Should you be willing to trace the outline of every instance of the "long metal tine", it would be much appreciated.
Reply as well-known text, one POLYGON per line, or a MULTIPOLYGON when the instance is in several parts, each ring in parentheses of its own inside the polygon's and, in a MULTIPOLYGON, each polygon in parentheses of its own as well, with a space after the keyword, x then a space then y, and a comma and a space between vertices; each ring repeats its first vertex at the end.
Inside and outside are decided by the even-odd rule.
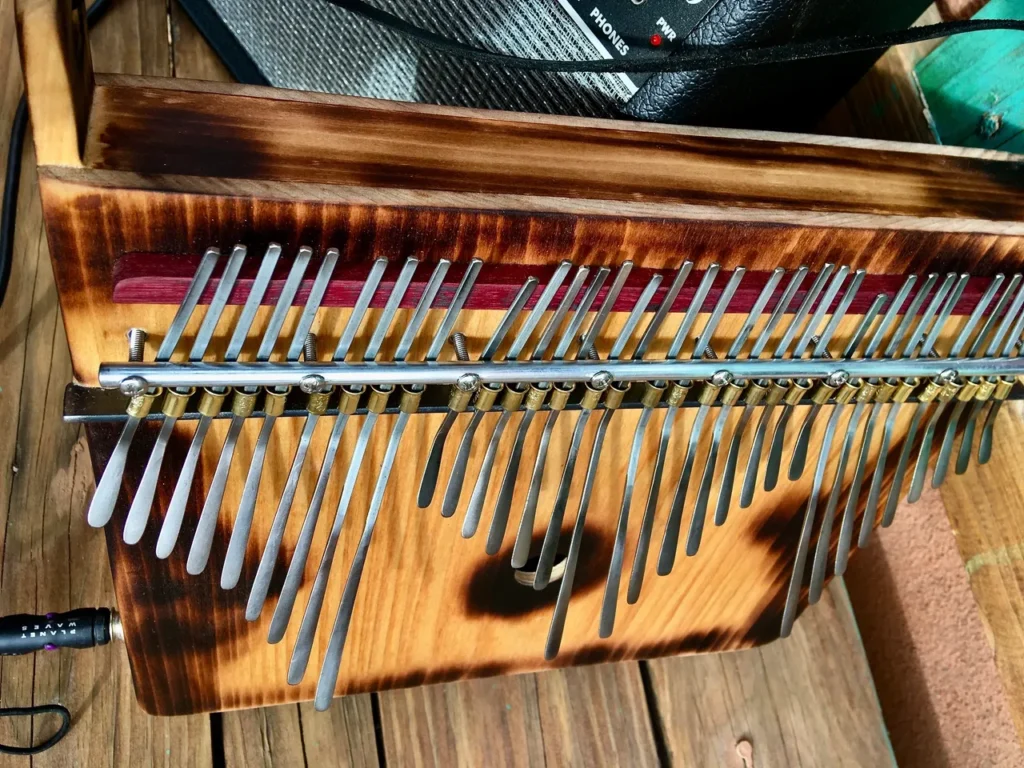
MULTIPOLYGON (((957 395, 957 401, 947 423, 946 431, 941 444, 932 480, 932 487, 939 488, 946 476, 960 419, 969 402, 975 399, 983 382, 979 379, 972 379, 966 383, 957 395)), ((973 328, 977 326, 1004 279, 1005 275, 997 275, 979 301, 968 320, 968 325, 973 328)), ((961 336, 947 354, 950 359, 960 357, 966 344, 967 339, 961 336)), ((972 356, 981 342, 980 334, 967 356, 972 356)))
MULTIPOLYGON (((306 417, 274 516, 245 609, 245 616, 250 622, 258 619, 266 601, 292 504, 313 435, 319 422, 327 407, 327 396, 321 392, 311 392, 306 409, 306 417)), ((338 340, 333 358, 337 363, 345 360, 383 277, 388 264, 387 259, 377 259, 374 263, 338 340)), ((390 326, 420 262, 416 258, 407 259, 395 282, 375 327, 390 326)), ((229 554, 233 555, 230 570, 225 562, 225 572, 221 576, 222 585, 233 581, 235 570, 242 567, 236 559, 240 553, 244 559, 244 548, 239 544, 233 554, 229 544, 229 554)), ((368 345, 364 357, 375 359, 385 336, 381 334, 368 345)), ((343 424, 334 423, 339 443, 349 415, 339 404, 338 420, 343 424)), ((342 404, 357 405, 361 390, 342 391, 342 404)))
MULTIPOLYGON (((1000 388, 1000 379, 996 377, 982 382, 978 397, 972 408, 965 426, 956 468, 957 475, 965 473, 969 465, 977 422, 981 413, 990 400, 996 397, 996 390, 1000 388)), ((1021 274, 1015 274, 986 320, 968 352, 968 357, 973 357, 980 353, 984 342, 1000 315, 1004 311, 1013 291, 1022 278, 1021 274)), ((996 279, 1004 277, 997 275, 996 279)))
MULTIPOLYGON (((398 413, 375 485, 363 531, 343 592, 317 689, 316 705, 321 711, 327 708, 333 695, 364 564, 396 456, 410 415, 417 409, 422 388, 404 388, 398 413)), ((330 553, 326 550, 320 565, 303 618, 289 668, 289 681, 294 684, 301 680, 307 666, 326 589, 334 550, 340 530, 340 523, 339 530, 332 529, 329 545, 330 553)), ((437 340, 446 340, 476 279, 474 275, 462 282, 430 346, 430 350, 441 350, 437 340)))
MULTIPOLYGON (((663 419, 656 457, 632 565, 630 579, 627 589, 627 602, 631 604, 638 599, 643 583, 660 493, 660 487, 677 411, 692 386, 692 381, 680 381, 672 384, 666 395, 667 405, 663 419)), ((705 272, 685 315, 677 329, 666 355, 666 359, 678 359, 720 270, 719 264, 711 264, 705 272)), ((690 354, 690 359, 705 353, 695 347, 690 354)), ((666 382, 656 381, 651 383, 655 389, 666 386, 666 382)))
MULTIPOLYGON (((162 408, 163 422, 130 506, 123 532, 124 543, 135 544, 140 540, 145 530, 152 507, 167 446, 178 418, 184 411, 189 399, 195 392, 194 387, 166 391, 162 408)), ((190 362, 202 360, 230 297, 246 254, 246 247, 236 245, 228 259, 214 295, 204 316, 189 354, 190 362)))
MULTIPOLYGON (((368 411, 357 439, 357 445, 350 459, 340 499, 336 508, 329 537, 322 555, 306 612, 314 611, 313 630, 319 613, 340 535, 349 508, 366 449, 381 414, 385 410, 391 388, 374 388, 367 404, 368 411)), ((307 509, 271 622, 267 640, 274 644, 283 638, 301 585, 320 510, 319 505, 307 509)), ((443 259, 437 263, 406 325, 394 354, 394 361, 400 363, 405 361, 435 299, 450 265, 450 261, 443 259)), ((380 344, 364 353, 364 359, 371 354, 376 358, 380 350, 380 344)), ((379 323, 374 335, 383 341, 379 323)), ((392 301, 395 297, 393 292, 388 303, 397 306, 401 301, 392 301)))
MULTIPOLYGON (((516 433, 495 504, 485 549, 488 554, 497 554, 501 547, 506 531, 525 439, 536 413, 542 406, 551 387, 550 382, 531 387, 524 400, 526 406, 516 433)), ((581 290, 589 271, 585 266, 577 269, 575 276, 559 305, 547 323, 543 333, 533 350, 531 359, 543 359, 554 338, 555 333, 561 326, 572 304, 581 290)), ((567 348, 573 338, 566 335, 572 330, 567 328, 560 339, 559 346, 567 348)))
MULTIPOLYGON (((493 428, 476 481, 468 503, 461 534, 467 538, 472 537, 478 528, 491 477, 494 462, 503 433, 512 416, 519 408, 525 396, 526 387, 518 385, 512 385, 505 388, 500 404, 501 413, 493 428)), ((506 357, 513 360, 521 359, 529 339, 553 300, 571 267, 570 261, 563 261, 556 270, 510 347, 506 357)))
MULTIPOLYGON (((810 599, 813 604, 818 601, 825 581, 828 554, 831 541, 831 533, 842 491, 842 485, 854 441, 863 411, 871 401, 877 388, 876 384, 859 380, 853 384, 859 388, 856 394, 856 402, 841 445, 837 469, 831 486, 824 516, 819 531, 812 568, 810 599)), ((879 314, 882 307, 889 297, 880 293, 863 317, 858 329, 843 354, 844 359, 853 359, 861 341, 879 314)), ((855 510, 847 508, 841 521, 836 563, 838 568, 841 560, 844 568, 852 533, 855 510)), ((889 331, 883 318, 864 352, 864 357, 872 357, 889 331)), ((846 406, 837 401, 833 408, 842 409, 846 406)), ((896 314, 890 313, 889 317, 894 320, 896 314)))
MULTIPOLYGON (((157 392, 143 392, 133 396, 128 408, 128 418, 116 445, 110 456, 94 492, 87 514, 87 522, 94 527, 102 527, 111 519, 119 494, 128 452, 139 424, 149 412, 157 392)), ((167 362, 174 352, 220 257, 220 251, 209 247, 202 258, 183 299, 158 349, 156 362, 167 362)))
MULTIPOLYGON (((835 575, 842 575, 845 571, 852 542, 853 529, 866 467, 874 432, 882 405, 890 400, 897 385, 895 381, 885 382, 879 379, 871 379, 866 386, 873 387, 871 408, 861 438, 861 446, 842 519, 835 566, 835 575)), ((916 283, 916 276, 910 274, 892 301, 878 328, 878 334, 886 334, 895 321, 898 314, 916 283)), ((892 359, 898 349, 899 339, 895 338, 900 332, 901 322, 897 327, 892 338, 896 340, 883 351, 883 356, 892 359)), ((865 352, 865 358, 873 357, 878 350, 876 342, 879 338, 877 333, 865 352)), ((851 421, 855 426, 858 420, 855 416, 851 421)))
MULTIPOLYGON (((763 401, 771 382, 766 380, 748 382, 746 391, 744 408, 734 431, 724 466, 715 516, 715 525, 723 525, 726 520, 731 502, 740 449, 743 437, 756 407, 763 401)), ((784 312, 807 272, 806 267, 800 267, 794 275, 759 335, 749 355, 749 359, 758 359, 764 352, 771 336, 784 316, 784 312)), ((780 277, 785 273, 782 269, 780 277)))
MULTIPOLYGON (((785 401, 769 446, 768 458, 765 467, 764 490, 771 491, 777 486, 785 434, 794 410, 794 406, 810 388, 809 382, 799 380, 780 384, 770 394, 775 394, 785 401)), ((803 326, 803 321, 810 315, 812 306, 826 288, 835 268, 833 264, 825 264, 811 286, 788 329, 779 343, 773 356, 777 359, 785 355, 797 330, 803 326)), ((769 418, 774 406, 775 397, 769 397, 768 406, 762 416, 748 462, 746 486, 751 480, 756 480, 755 448, 758 459, 763 445, 762 426, 766 431, 769 418)), ((807 323, 806 344, 802 339, 793 350, 792 357, 802 357, 821 318, 816 313, 807 323)), ((831 300, 827 296, 818 301, 818 308, 830 306, 831 300)), ((752 500, 753 492, 752 486, 748 495, 752 500)))
MULTIPOLYGON (((189 574, 197 575, 205 569, 211 550, 228 477, 241 431, 254 409, 257 394, 254 389, 235 390, 232 406, 232 417, 213 478, 199 518, 186 563, 186 569, 189 574)), ((275 347, 286 317, 297 293, 304 273, 312 256, 312 250, 304 246, 299 251, 286 281, 285 288, 275 306, 257 353, 257 360, 264 361, 269 359, 275 347)), ((315 300, 312 292, 308 304, 315 300)))
MULTIPOLYGON (((545 415, 545 422, 516 538, 510 563, 513 568, 523 568, 528 561, 537 506, 552 433, 569 396, 574 389, 572 385, 556 384, 550 403, 550 409, 545 415)), ((597 296, 599 290, 610 271, 603 267, 603 272, 596 275, 562 335, 561 340, 553 356, 553 360, 564 360, 597 296)))
MULTIPOLYGON (((267 440, 258 441, 227 550, 221 575, 221 587, 225 589, 235 588, 240 578, 256 505, 267 440)), ((362 287, 340 337, 332 359, 337 362, 344 361, 367 310, 378 288, 388 263, 387 259, 378 259, 374 263, 362 287)), ((362 388, 342 391, 338 416, 332 428, 310 506, 319 509, 348 418, 357 405, 362 388)), ((313 394, 316 403, 325 402, 329 391, 313 394)), ((270 426, 265 422, 259 438, 269 437, 270 426)), ((328 283, 326 279, 317 299, 319 305, 328 283)), ((308 333, 309 325, 300 323, 298 330, 308 333)), ((313 416, 314 427, 318 419, 318 414, 308 414, 307 419, 313 416)), ((317 279, 318 283, 327 268, 322 268, 317 279)), ((288 355, 295 354, 294 340, 288 355)), ((284 514, 289 515, 291 496, 284 514)))
MULTIPOLYGON (((819 358, 827 355, 827 346, 848 310, 862 283, 865 275, 865 270, 857 270, 847 288, 843 298, 817 342, 813 352, 813 357, 819 358)), ((791 481, 797 481, 804 471, 813 426, 822 404, 815 401, 808 411, 798 433, 791 460, 788 476, 791 481)), ((842 275, 842 268, 838 274, 842 275)))
MULTIPOLYGON (((781 402, 790 386, 786 381, 772 382, 762 379, 752 391, 756 401, 748 403, 738 429, 740 439, 745 428, 743 418, 749 419, 758 400, 763 398, 765 402, 754 433, 746 465, 743 483, 741 487, 739 505, 742 510, 749 507, 753 499, 764 441, 772 413, 776 405, 781 402), (757 395, 758 391, 763 391, 763 395, 757 395)), ((802 265, 794 274, 776 310, 779 315, 772 318, 777 325, 809 271, 802 265)), ((795 312, 784 333, 792 338, 809 311, 813 298, 817 295, 812 288, 807 298, 795 312)), ((766 327, 766 332, 759 337, 754 356, 759 357, 763 353, 771 334, 766 327)), ((789 346, 780 344, 772 357, 782 358, 789 346)), ((820 287, 824 287, 824 281, 820 281, 820 287)))
MULTIPOLYGON (((717 466, 719 450, 732 406, 739 401, 747 385, 747 381, 732 381, 722 394, 720 408, 712 429, 712 440, 701 474, 701 478, 687 536, 686 549, 687 556, 694 556, 699 549, 705 522, 712 484, 717 466)), ((763 312, 785 271, 780 269, 774 272, 752 307, 744 323, 726 354, 726 360, 735 360, 742 351, 755 324, 763 312)), ((716 525, 724 524, 728 510, 728 499, 726 499, 724 510, 716 513, 716 525)))
MULTIPOLYGON (((604 386, 596 386, 594 382, 587 385, 561 474, 551 514, 542 544, 534 580, 534 590, 542 590, 549 584, 561 531, 561 527, 584 431, 590 416, 599 403, 602 395, 610 382, 601 382, 604 386)), ((620 268, 602 304, 581 341, 577 357, 597 358, 594 342, 599 336, 632 268, 632 263, 627 261, 620 268)), ((621 349, 618 341, 626 334, 626 339, 635 330, 634 313, 630 317, 616 340, 615 347, 621 349)))
MULTIPOLYGON (((673 568, 679 539, 683 509, 690 479, 705 421, 710 410, 722 389, 732 383, 733 375, 724 370, 717 373, 704 385, 699 398, 701 403, 693 423, 682 470, 678 479, 660 551, 657 571, 659 575, 667 575, 673 568)), ((707 351, 712 352, 710 345, 713 335, 733 298, 745 274, 745 268, 739 267, 734 271, 698 340, 696 350, 700 355, 707 351)))
MULTIPOLYGON (((165 559, 170 555, 176 542, 183 522, 203 444, 214 419, 220 412, 226 393, 224 388, 204 390, 198 408, 201 416, 176 481, 160 530, 156 546, 157 558, 165 559)), ((262 258, 260 266, 233 332, 224 358, 226 362, 237 361, 282 253, 279 244, 270 244, 262 258)))
MULTIPOLYGON (((483 418, 491 408, 501 390, 499 385, 484 385, 478 389, 473 405, 474 412, 460 442, 456 457, 452 467, 442 504, 441 515, 446 518, 454 515, 460 499, 472 447, 473 438, 483 418)), ((534 292, 538 283, 537 279, 530 277, 522 286, 481 355, 481 361, 489 361, 495 357, 515 321, 534 292)), ((440 455, 435 462, 440 464, 440 455)), ((421 495, 425 491, 421 485, 421 495)))

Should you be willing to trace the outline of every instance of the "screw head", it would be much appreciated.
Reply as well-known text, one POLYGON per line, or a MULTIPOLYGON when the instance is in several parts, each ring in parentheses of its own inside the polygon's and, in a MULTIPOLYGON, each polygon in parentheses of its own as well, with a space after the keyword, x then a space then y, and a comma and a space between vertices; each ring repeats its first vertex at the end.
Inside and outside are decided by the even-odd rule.
POLYGON ((326 384, 325 380, 322 376, 315 374, 311 374, 302 378, 299 385, 301 391, 306 394, 313 394, 321 391, 326 384))
POLYGON ((712 377, 711 381, 714 386, 720 387, 724 387, 730 384, 734 379, 734 375, 727 371, 717 371, 712 377))
POLYGON ((146 391, 149 387, 148 383, 143 377, 137 376, 130 376, 122 380, 120 384, 120 390, 123 394, 134 397, 146 391))
POLYGON ((461 392, 471 392, 476 390, 479 386, 480 382, 480 378, 477 374, 469 373, 465 373, 458 377, 455 385, 461 392))
POLYGON ((941 383, 946 384, 952 383, 955 379, 956 381, 958 375, 956 370, 952 369, 946 369, 939 374, 938 378, 941 383))
POLYGON ((837 371, 830 375, 827 379, 828 386, 835 387, 843 386, 849 381, 850 377, 846 371, 837 371))
POLYGON ((606 371, 599 371, 593 375, 590 381, 591 387, 596 390, 605 390, 612 382, 613 378, 611 373, 606 371))

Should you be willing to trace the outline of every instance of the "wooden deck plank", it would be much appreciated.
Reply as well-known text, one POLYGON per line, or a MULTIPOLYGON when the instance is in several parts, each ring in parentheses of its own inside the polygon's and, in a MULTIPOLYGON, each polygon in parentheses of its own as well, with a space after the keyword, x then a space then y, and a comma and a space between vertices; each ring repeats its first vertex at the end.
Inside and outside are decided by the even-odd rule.
POLYGON ((735 748, 742 739, 751 743, 754 766, 824 765, 895 766, 881 712, 853 617, 843 586, 833 581, 819 604, 807 609, 796 624, 791 637, 753 650, 647 661, 661 729, 672 766, 744 766, 735 748))
POLYGON ((439 766, 616 765, 657 766, 657 754, 638 663, 622 663, 553 671, 544 673, 475 680, 380 693, 382 735, 387 762, 392 765, 439 766))

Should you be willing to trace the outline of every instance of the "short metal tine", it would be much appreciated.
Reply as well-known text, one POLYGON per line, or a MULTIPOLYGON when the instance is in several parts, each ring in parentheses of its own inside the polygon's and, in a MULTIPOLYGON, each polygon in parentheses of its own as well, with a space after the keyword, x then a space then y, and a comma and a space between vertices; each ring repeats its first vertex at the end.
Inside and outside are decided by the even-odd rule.
MULTIPOLYGON (((446 518, 453 516, 458 506, 464 481, 466 468, 469 462, 473 439, 480 423, 491 407, 501 388, 495 385, 483 385, 478 390, 472 406, 474 411, 461 440, 442 502, 441 515, 446 518)), ((522 286, 481 354, 480 360, 485 362, 493 359, 537 286, 538 281, 531 277, 522 286)), ((426 492, 421 482, 421 497, 426 492)))
MULTIPOLYGON (((134 495, 124 526, 123 538, 126 544, 137 544, 144 532, 150 515, 167 446, 178 418, 183 413, 190 398, 195 392, 195 388, 181 388, 166 391, 162 407, 163 422, 134 495)), ((204 316, 189 355, 190 362, 202 360, 233 290, 246 254, 245 247, 236 245, 228 259, 210 304, 204 316)))
MULTIPOLYGON (((580 413, 575 424, 566 458, 563 465, 554 503, 542 543, 534 580, 535 591, 545 589, 550 580, 561 532, 561 527, 585 428, 591 414, 599 403, 602 395, 610 382, 589 382, 580 404, 580 413)), ((592 321, 588 331, 581 340, 577 358, 583 357, 597 359, 597 354, 594 344, 604 329, 609 315, 624 286, 632 267, 632 262, 627 261, 620 268, 598 311, 592 321)), ((635 310, 645 302, 639 301, 619 334, 619 339, 624 335, 631 335, 640 317, 635 310)), ((651 295, 645 299, 650 301, 651 295)))
POLYGON ((834 274, 824 294, 812 313, 809 321, 794 348, 793 357, 797 358, 802 357, 812 342, 816 342, 816 346, 813 356, 821 357, 824 353, 819 353, 817 347, 821 345, 821 339, 825 337, 825 333, 818 334, 818 329, 822 321, 831 308, 832 303, 838 295, 849 272, 849 267, 841 266, 834 274))
POLYGON ((334 272, 340 255, 337 249, 331 248, 325 254, 310 290, 309 296, 298 321, 286 354, 286 360, 297 361, 302 353, 303 346, 310 331, 334 272))
POLYGON ((693 262, 687 261, 681 265, 666 292, 665 296, 647 326, 633 354, 633 359, 642 359, 653 342, 672 309, 693 268, 693 262))
MULTIPOLYGON (((549 403, 551 409, 545 414, 546 418, 533 469, 525 503, 513 549, 511 564, 513 568, 523 568, 529 557, 538 500, 545 468, 550 440, 560 415, 574 387, 569 385, 556 384, 549 403)), ((564 360, 569 349, 593 304, 609 270, 602 268, 603 272, 596 275, 570 320, 553 355, 552 360, 564 360)))
MULTIPOLYGON (((771 382, 766 380, 748 382, 745 392, 745 403, 738 422, 732 436, 723 471, 715 514, 715 523, 718 527, 726 522, 731 503, 740 449, 744 435, 756 407, 761 404, 768 393, 771 382)), ((806 268, 801 266, 777 303, 765 326, 759 334, 751 351, 748 359, 759 359, 766 348, 770 338, 783 317, 784 312, 803 277, 800 273, 806 274, 806 268)), ((774 282, 773 290, 784 275, 785 270, 778 268, 773 275, 778 273, 778 279, 774 282)))
MULTIPOLYGON (((133 396, 128 409, 128 418, 117 443, 109 458, 92 497, 87 514, 87 522, 94 527, 103 527, 112 517, 120 490, 128 452, 139 424, 150 411, 156 392, 143 392, 133 396)), ((156 358, 157 362, 167 362, 174 352, 220 257, 220 251, 209 247, 202 258, 179 307, 159 347, 156 358)))
MULTIPOLYGON (((842 300, 817 341, 812 354, 816 358, 826 357, 827 347, 858 291, 865 275, 864 270, 858 270, 848 285, 842 300)), ((790 481, 796 481, 801 477, 805 466, 813 426, 821 407, 820 403, 814 401, 807 413, 796 440, 788 474, 790 481)), ((837 274, 837 279, 842 275, 844 267, 837 274)))
MULTIPOLYGON (((679 539, 684 504, 704 424, 711 407, 715 402, 722 389, 732 383, 734 375, 723 369, 704 384, 699 399, 701 403, 692 425, 682 470, 677 481, 659 556, 657 571, 662 576, 669 574, 673 568, 679 539)), ((698 340, 695 350, 699 355, 711 351, 710 343, 745 274, 745 269, 740 267, 734 271, 698 340)))
MULTIPOLYGON (((174 549, 183 522, 203 444, 214 419, 220 412, 227 390, 223 388, 211 388, 203 391, 198 407, 200 418, 184 461, 179 471, 157 540, 156 552, 157 558, 166 559, 174 549)), ((261 264, 234 329, 224 358, 227 363, 238 359, 279 260, 281 249, 278 244, 270 244, 261 260, 261 264)))
MULTIPOLYGON (((505 388, 500 402, 501 412, 490 437, 467 507, 463 523, 462 534, 466 539, 472 537, 478 528, 493 469, 493 465, 503 433, 514 412, 518 410, 525 396, 525 386, 511 385, 505 388)), ((555 271, 512 343, 506 355, 507 359, 516 360, 525 359, 524 351, 533 332, 539 324, 571 268, 570 262, 564 260, 555 271)))
MULTIPOLYGON (((198 521, 186 563, 186 571, 195 576, 205 570, 212 547, 216 531, 216 524, 222 504, 228 477, 241 431, 254 410, 257 393, 255 389, 235 390, 231 407, 232 417, 213 478, 198 521)), ((294 301, 312 254, 308 247, 301 247, 286 280, 285 286, 277 302, 257 352, 257 361, 267 361, 272 355, 287 315, 294 301)), ((274 406, 265 404, 265 410, 274 411, 274 406)), ((307 304, 315 300, 312 294, 307 304)), ((283 397, 277 405, 283 407, 283 397)))
MULTIPOLYGON (((300 645, 305 646, 304 637, 308 637, 311 645, 342 528, 346 518, 365 454, 365 450, 388 400, 390 388, 374 388, 367 405, 368 412, 357 440, 358 447, 350 458, 340 500, 336 508, 329 536, 323 551, 310 597, 300 630, 300 639, 296 642, 295 654, 300 653, 300 645)), ((320 505, 308 507, 287 571, 283 587, 273 614, 267 640, 273 644, 283 639, 302 582, 306 564, 319 516, 320 505)), ((394 362, 401 363, 405 361, 435 299, 451 262, 443 259, 436 264, 410 317, 394 354, 394 362)), ((379 346, 363 354, 379 354, 379 346)), ((394 292, 388 302, 397 308, 401 301, 390 302, 394 292)), ((382 323, 391 324, 391 318, 382 318, 382 323)))
MULTIPOLYGON (((700 475, 701 479, 687 535, 686 550, 687 557, 695 555, 699 549, 710 499, 712 483, 716 472, 719 452, 731 409, 739 400, 746 390, 747 382, 742 380, 734 380, 725 390, 721 397, 719 412, 712 429, 712 441, 700 475)), ((726 360, 735 360, 741 353, 755 324, 763 313, 783 273, 777 270, 765 285, 751 309, 726 354, 726 360)), ((723 511, 716 510, 716 525, 723 525, 728 511, 728 500, 723 511)))
MULTIPOLYGON (((632 566, 630 579, 627 589, 627 603, 636 603, 642 587, 660 494, 660 488, 677 411, 692 386, 692 381, 677 381, 668 388, 666 396, 667 405, 663 419, 654 466, 632 566)), ((678 359, 720 270, 719 264, 711 264, 707 269, 667 351, 666 359, 678 359)), ((651 384, 656 387, 666 386, 666 382, 656 381, 651 384)), ((689 356, 691 360, 697 353, 696 346, 689 356)))
MULTIPOLYGON (((739 505, 742 510, 749 507, 753 500, 764 441, 773 410, 777 404, 781 402, 789 387, 789 383, 784 381, 776 382, 762 380, 757 382, 759 386, 766 389, 764 396, 765 403, 757 424, 748 455, 743 482, 740 493, 739 505)), ((777 324, 785 311, 789 307, 808 272, 806 267, 801 266, 793 275, 776 310, 778 316, 774 315, 769 323, 773 321, 777 324)), ((784 333, 792 338, 803 320, 800 310, 805 308, 809 313, 810 301, 805 300, 793 315, 784 333)), ((767 332, 760 335, 753 356, 760 357, 766 347, 771 334, 767 332)), ((779 344, 772 357, 781 358, 788 349, 788 345, 779 344)), ((749 405, 746 413, 752 412, 749 405)))
MULTIPOLYGON (((785 401, 771 440, 765 470, 764 491, 772 491, 777 486, 786 429, 794 410, 792 406, 799 402, 803 393, 809 389, 809 385, 802 381, 779 382, 779 386, 769 393, 768 404, 761 418, 748 462, 747 472, 748 480, 745 485, 756 479, 757 462, 753 461, 756 454, 759 458, 763 440, 762 426, 766 431, 769 418, 775 404, 785 401)), ((804 324, 811 312, 812 307, 825 289, 834 269, 834 265, 826 263, 813 282, 776 349, 773 357, 780 360, 789 350, 797 332, 804 324)), ((812 319, 807 325, 811 332, 808 336, 808 342, 817 323, 812 319)), ((750 494, 741 493, 741 508, 744 496, 752 499, 753 489, 751 484, 750 494)), ((792 357, 801 357, 805 348, 798 352, 794 349, 792 357)), ((818 305, 827 304, 824 299, 818 305)))
POLYGON ((469 262, 455 291, 452 304, 446 312, 442 323, 437 330, 424 360, 430 362, 437 361, 445 344, 451 336, 456 321, 478 277, 483 264, 482 260, 475 258, 469 262))
MULTIPOLYGON (((375 261, 362 287, 340 336, 332 358, 336 362, 341 362, 347 359, 352 345, 379 287, 389 263, 387 259, 381 258, 375 261)), ((414 272, 417 262, 407 263, 401 274, 401 279, 407 285, 414 272), (404 280, 407 274, 409 280, 404 280)))
MULTIPOLYGON (((932 487, 939 488, 946 477, 960 420, 968 404, 975 399, 982 387, 982 379, 974 378, 967 382, 957 395, 956 403, 948 421, 941 445, 932 479, 932 487)), ((968 324, 973 328, 977 326, 1006 276, 997 275, 979 300, 968 320, 968 324)), ((947 354, 950 359, 960 357, 966 345, 967 339, 961 335, 947 354)), ((980 334, 967 354, 973 356, 981 342, 980 334)))
MULTIPOLYGON (((994 438, 994 427, 996 419, 1004 401, 1008 397, 1016 381, 1011 377, 1002 377, 996 383, 996 389, 993 395, 993 402, 984 419, 978 452, 978 463, 984 465, 989 461, 994 438)), ((1003 356, 1010 356, 1014 348, 1020 340, 1021 332, 1024 328, 1024 316, 1018 303, 1018 299, 1024 292, 1023 287, 1014 302, 1008 315, 1017 317, 1018 321, 1006 340, 1007 345, 1004 349, 1003 356)), ((998 345, 991 343, 989 350, 998 345)), ((1020 276, 1015 274, 1014 278, 1015 282, 1020 276)), ((992 352, 987 352, 985 356, 991 356, 992 352)), ((998 315, 1000 306, 994 314, 998 315)))
MULTIPOLYGON (((322 393, 311 393, 306 418, 275 513, 250 592, 246 608, 246 620, 255 621, 261 615, 269 590, 291 508, 310 443, 320 417, 325 409, 326 401, 322 393)), ((385 307, 378 318, 364 357, 368 354, 376 355, 397 313, 402 300, 419 264, 418 258, 408 258, 405 262, 389 294, 385 307)), ((365 313, 378 289, 383 275, 383 266, 376 265, 370 274, 377 282, 368 281, 356 303, 365 313)), ((342 334, 342 340, 354 338, 363 317, 356 317, 354 309, 342 334)), ((349 461, 354 461, 361 450, 365 450, 365 439, 358 442, 349 461)), ((340 343, 335 355, 348 353, 351 340, 340 343)))
MULTIPOLYGON (((548 382, 531 387, 524 400, 526 407, 517 430, 495 504, 485 549, 488 554, 496 554, 501 547, 506 530, 524 445, 532 420, 543 404, 552 383, 548 382)), ((577 268, 575 276, 563 298, 547 323, 544 332, 532 352, 531 359, 543 359, 564 319, 580 291, 589 272, 588 267, 577 268)), ((567 329, 560 338, 560 342, 565 342, 567 329)))
MULTIPOLYGON (((374 488, 363 531, 343 592, 317 688, 316 705, 319 710, 327 709, 333 694, 365 561, 394 463, 410 415, 417 410, 422 388, 403 388, 399 413, 392 430, 374 488)), ((324 558, 321 564, 299 632, 289 669, 289 681, 295 685, 303 676, 313 644, 321 606, 326 591, 330 567, 330 559, 324 558)), ((458 316, 475 279, 475 274, 461 283, 429 348, 440 350, 437 340, 446 338, 458 316)), ((336 545, 337 537, 333 528, 331 540, 336 545)))
MULTIPOLYGON (((918 396, 918 402, 911 420, 899 458, 887 501, 882 517, 881 525, 886 528, 892 523, 900 495, 904 477, 908 468, 918 429, 929 404, 934 399, 955 396, 955 371, 948 370, 926 385, 924 390, 918 396)), ((921 357, 929 357, 941 331, 941 326, 959 297, 953 292, 947 301, 941 290, 936 295, 925 314, 920 325, 930 321, 930 317, 935 315, 933 308, 940 297, 944 300, 943 309, 939 314, 934 326, 925 339, 919 353, 921 357)), ((897 403, 893 404, 884 428, 891 433, 898 412, 897 403)), ((957 278, 954 272, 947 275, 946 285, 957 278)), ((884 469, 884 457, 880 457, 879 470, 884 469)), ((869 493, 869 504, 873 501, 869 493)), ((912 353, 914 348, 907 347, 912 353)))
MULTIPOLYGON (((964 382, 956 376, 939 395, 935 406, 925 428, 908 495, 908 501, 913 502, 917 501, 922 493, 935 434, 939 420, 951 401, 963 391, 964 382)), ((943 313, 943 317, 937 318, 935 328, 941 332, 939 324, 945 325, 945 321, 950 315, 954 306, 959 300, 970 276, 964 273, 957 282, 955 289, 951 292, 943 313)), ((961 348, 969 338, 980 318, 972 314, 954 343, 954 347, 961 348)))

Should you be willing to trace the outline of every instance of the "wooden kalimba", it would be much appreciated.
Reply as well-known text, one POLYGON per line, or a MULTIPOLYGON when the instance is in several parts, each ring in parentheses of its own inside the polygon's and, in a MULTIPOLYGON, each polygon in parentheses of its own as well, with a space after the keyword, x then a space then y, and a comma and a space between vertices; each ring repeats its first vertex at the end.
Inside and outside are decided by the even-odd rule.
POLYGON ((118 600, 139 701, 150 712, 172 714, 313 698, 325 708, 333 695, 589 662, 742 648, 787 635, 799 611, 895 511, 897 501, 989 457, 995 415, 1024 369, 1018 350, 1024 329, 1024 175, 1020 157, 964 149, 450 109, 238 86, 92 74, 79 1, 18 0, 19 27, 47 231, 76 380, 66 395, 67 418, 86 421, 98 482, 88 520, 106 528, 118 600))

